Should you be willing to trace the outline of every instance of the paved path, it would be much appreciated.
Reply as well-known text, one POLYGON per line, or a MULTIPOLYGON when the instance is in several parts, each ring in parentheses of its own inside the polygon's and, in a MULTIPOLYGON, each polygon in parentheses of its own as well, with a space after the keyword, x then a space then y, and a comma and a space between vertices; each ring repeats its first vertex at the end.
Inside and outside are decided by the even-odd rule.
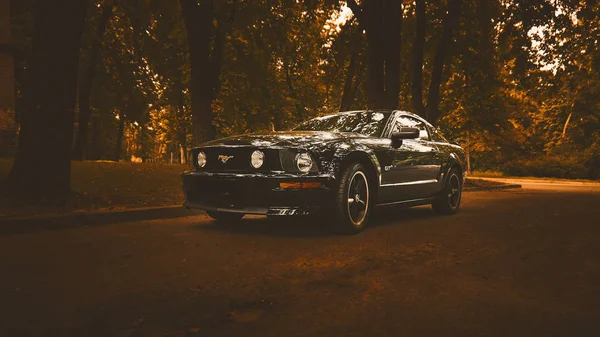
POLYGON ((532 190, 564 191, 581 192, 600 192, 600 181, 573 181, 561 179, 550 179, 552 178, 543 179, 507 178, 477 177, 473 175, 472 179, 483 179, 501 182, 509 184, 518 184, 527 189, 532 190))
POLYGON ((322 223, 273 222, 261 217, 246 218, 237 226, 217 226, 205 216, 132 222, 50 230, 0 236, 0 336, 404 336, 600 336, 600 189, 595 186, 529 185, 521 181, 523 189, 465 193, 461 213, 450 217, 435 216, 428 207, 386 211, 370 229, 356 236, 331 235, 322 223))

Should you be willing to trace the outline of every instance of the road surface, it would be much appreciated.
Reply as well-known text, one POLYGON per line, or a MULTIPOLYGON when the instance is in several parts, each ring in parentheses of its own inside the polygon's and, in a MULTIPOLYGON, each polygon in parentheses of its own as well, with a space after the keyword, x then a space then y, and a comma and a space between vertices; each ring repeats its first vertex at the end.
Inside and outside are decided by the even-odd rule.
POLYGON ((522 189, 464 193, 462 208, 456 216, 435 216, 427 206, 405 210, 387 209, 372 227, 357 236, 339 236, 327 231, 323 223, 272 221, 259 217, 246 218, 238 225, 218 226, 202 214, 178 219, 143 221, 58 229, 0 236, 0 336, 403 336, 600 336, 600 184, 537 184, 521 181, 522 189))

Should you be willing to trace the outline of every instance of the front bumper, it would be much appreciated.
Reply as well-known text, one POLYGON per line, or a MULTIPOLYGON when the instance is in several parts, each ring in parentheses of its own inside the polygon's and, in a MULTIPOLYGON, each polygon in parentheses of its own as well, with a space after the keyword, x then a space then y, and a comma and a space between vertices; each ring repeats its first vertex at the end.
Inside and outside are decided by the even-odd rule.
POLYGON ((271 174, 250 174, 220 173, 189 171, 182 174, 185 199, 184 207, 212 211, 266 215, 303 215, 317 213, 332 200, 331 191, 335 181, 333 177, 328 175, 305 175, 301 176, 283 173, 271 174), (320 188, 280 188, 280 183, 297 183, 295 182, 320 183, 320 188))

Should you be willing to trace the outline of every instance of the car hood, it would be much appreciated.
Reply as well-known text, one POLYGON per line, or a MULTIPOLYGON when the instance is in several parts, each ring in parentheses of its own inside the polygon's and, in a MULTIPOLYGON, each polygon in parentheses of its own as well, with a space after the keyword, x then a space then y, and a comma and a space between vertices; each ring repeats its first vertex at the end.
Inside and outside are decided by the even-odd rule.
POLYGON ((261 147, 300 148, 342 140, 361 138, 369 138, 369 137, 358 133, 338 132, 308 131, 282 131, 276 132, 255 133, 233 136, 210 141, 202 144, 198 147, 246 147, 244 146, 261 147))

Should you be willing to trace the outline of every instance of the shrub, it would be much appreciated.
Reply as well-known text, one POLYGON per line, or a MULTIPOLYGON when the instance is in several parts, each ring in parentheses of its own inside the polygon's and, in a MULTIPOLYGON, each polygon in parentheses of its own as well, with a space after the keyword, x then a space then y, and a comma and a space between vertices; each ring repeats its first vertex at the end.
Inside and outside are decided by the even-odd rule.
POLYGON ((507 175, 522 176, 548 177, 563 178, 591 178, 589 174, 590 170, 584 165, 584 161, 580 158, 552 156, 544 156, 526 160, 515 160, 506 163, 503 170, 507 175))

